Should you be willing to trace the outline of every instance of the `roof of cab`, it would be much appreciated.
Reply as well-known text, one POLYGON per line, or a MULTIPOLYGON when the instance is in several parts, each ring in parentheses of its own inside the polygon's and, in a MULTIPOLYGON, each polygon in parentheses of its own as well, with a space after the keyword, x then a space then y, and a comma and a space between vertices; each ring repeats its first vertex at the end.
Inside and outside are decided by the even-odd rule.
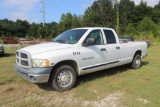
POLYGON ((83 27, 81 28, 74 28, 71 30, 78 29, 87 29, 91 30, 98 29, 103 29, 114 30, 111 28, 99 27, 83 27))

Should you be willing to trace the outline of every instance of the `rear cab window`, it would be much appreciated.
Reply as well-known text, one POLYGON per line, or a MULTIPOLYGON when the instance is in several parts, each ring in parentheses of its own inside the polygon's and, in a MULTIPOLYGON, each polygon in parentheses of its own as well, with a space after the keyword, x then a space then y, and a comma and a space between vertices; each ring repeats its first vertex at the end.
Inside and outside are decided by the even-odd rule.
POLYGON ((114 34, 113 31, 104 29, 105 30, 103 30, 106 38, 107 44, 116 44, 116 39, 114 34))

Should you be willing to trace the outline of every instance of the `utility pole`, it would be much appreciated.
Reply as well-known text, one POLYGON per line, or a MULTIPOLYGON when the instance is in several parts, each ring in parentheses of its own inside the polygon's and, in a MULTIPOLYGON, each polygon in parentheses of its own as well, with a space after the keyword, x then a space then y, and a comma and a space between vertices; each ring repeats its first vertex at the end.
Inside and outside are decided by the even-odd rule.
POLYGON ((42 2, 42 8, 43 20, 43 28, 45 25, 45 0, 42 0, 41 4, 42 2))
POLYGON ((116 21, 116 30, 118 35, 119 33, 119 27, 120 29, 119 24, 119 14, 118 1, 116 0, 112 0, 113 10, 115 7, 115 3, 117 6, 116 5, 117 10, 116 14, 117 12, 116 16, 117 14, 116 21))
POLYGON ((116 29, 117 31, 118 36, 119 34, 120 29, 119 22, 119 8, 117 6, 117 19, 116 17, 117 21, 116 19, 117 23, 116 29))
POLYGON ((114 8, 114 6, 116 2, 115 0, 111 0, 112 2, 113 10, 114 8))

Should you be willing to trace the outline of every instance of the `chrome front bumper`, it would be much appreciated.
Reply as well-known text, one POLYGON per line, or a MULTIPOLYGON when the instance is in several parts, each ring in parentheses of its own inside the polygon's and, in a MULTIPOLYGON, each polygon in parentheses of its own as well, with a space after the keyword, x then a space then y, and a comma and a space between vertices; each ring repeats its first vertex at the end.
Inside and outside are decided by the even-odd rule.
POLYGON ((53 67, 45 68, 26 68, 28 69, 18 66, 16 63, 14 66, 15 71, 21 76, 25 79, 33 83, 47 83, 49 79, 52 68, 53 67))

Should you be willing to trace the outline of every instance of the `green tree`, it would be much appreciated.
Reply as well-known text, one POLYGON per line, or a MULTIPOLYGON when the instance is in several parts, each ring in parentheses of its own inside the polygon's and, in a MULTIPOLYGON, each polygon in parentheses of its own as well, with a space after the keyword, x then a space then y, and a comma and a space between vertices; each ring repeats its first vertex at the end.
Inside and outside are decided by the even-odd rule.
POLYGON ((87 27, 93 26, 97 26, 95 25, 96 23, 96 19, 95 21, 96 17, 95 13, 90 7, 85 11, 85 15, 83 17, 83 26, 89 26, 87 27))
POLYGON ((60 28, 59 31, 62 32, 68 29, 71 29, 72 27, 72 14, 70 13, 66 13, 68 14, 62 14, 59 25, 60 28))
POLYGON ((10 36, 14 34, 15 33, 15 29, 14 22, 7 19, 4 19, 0 21, 0 25, 1 25, 0 31, 1 35, 10 36))
POLYGON ((80 26, 79 21, 79 20, 76 14, 74 14, 72 18, 72 28, 76 28, 80 26))
POLYGON ((38 33, 38 37, 41 38, 45 38, 45 30, 43 26, 42 28, 42 22, 38 27, 38 31, 37 31, 38 33))
POLYGON ((125 29, 125 33, 130 36, 133 36, 136 32, 136 27, 133 23, 129 23, 125 29))
POLYGON ((116 13, 112 7, 112 4, 110 0, 96 0, 98 1, 94 1, 92 5, 87 9, 86 10, 83 17, 83 21, 85 26, 101 26, 103 27, 108 26, 108 22, 110 24, 111 22, 112 26, 113 27, 114 27, 116 15, 116 13))
POLYGON ((134 18, 135 19, 134 22, 136 23, 141 21, 141 19, 142 21, 144 17, 146 17, 153 18, 151 17, 153 12, 152 13, 153 9, 153 8, 149 6, 147 6, 147 2, 145 2, 142 0, 141 0, 140 4, 135 7, 134 18))
POLYGON ((15 23, 16 31, 17 31, 16 35, 19 37, 25 37, 26 33, 27 33, 30 26, 29 22, 25 20, 24 21, 17 19, 15 23))
POLYGON ((120 24, 122 28, 125 28, 129 23, 133 23, 134 21, 134 11, 135 5, 133 1, 129 0, 120 0, 119 6, 120 20, 120 24))
POLYGON ((30 26, 29 30, 28 31, 28 36, 30 36, 32 38, 37 38, 38 36, 37 32, 38 28, 38 25, 36 23, 32 23, 30 26))
POLYGON ((50 29, 51 31, 49 37, 52 38, 53 38, 59 34, 58 29, 58 24, 54 22, 51 23, 51 28, 50 29))
POLYGON ((140 23, 138 27, 139 31, 142 32, 149 33, 153 33, 157 31, 157 26, 156 25, 150 18, 146 17, 140 22, 140 23))
POLYGON ((152 18, 154 22, 160 25, 160 0, 159 2, 156 6, 155 4, 152 15, 152 18))
POLYGON ((46 25, 44 28, 44 33, 45 31, 44 38, 48 38, 50 36, 51 30, 50 31, 49 25, 46 25))

